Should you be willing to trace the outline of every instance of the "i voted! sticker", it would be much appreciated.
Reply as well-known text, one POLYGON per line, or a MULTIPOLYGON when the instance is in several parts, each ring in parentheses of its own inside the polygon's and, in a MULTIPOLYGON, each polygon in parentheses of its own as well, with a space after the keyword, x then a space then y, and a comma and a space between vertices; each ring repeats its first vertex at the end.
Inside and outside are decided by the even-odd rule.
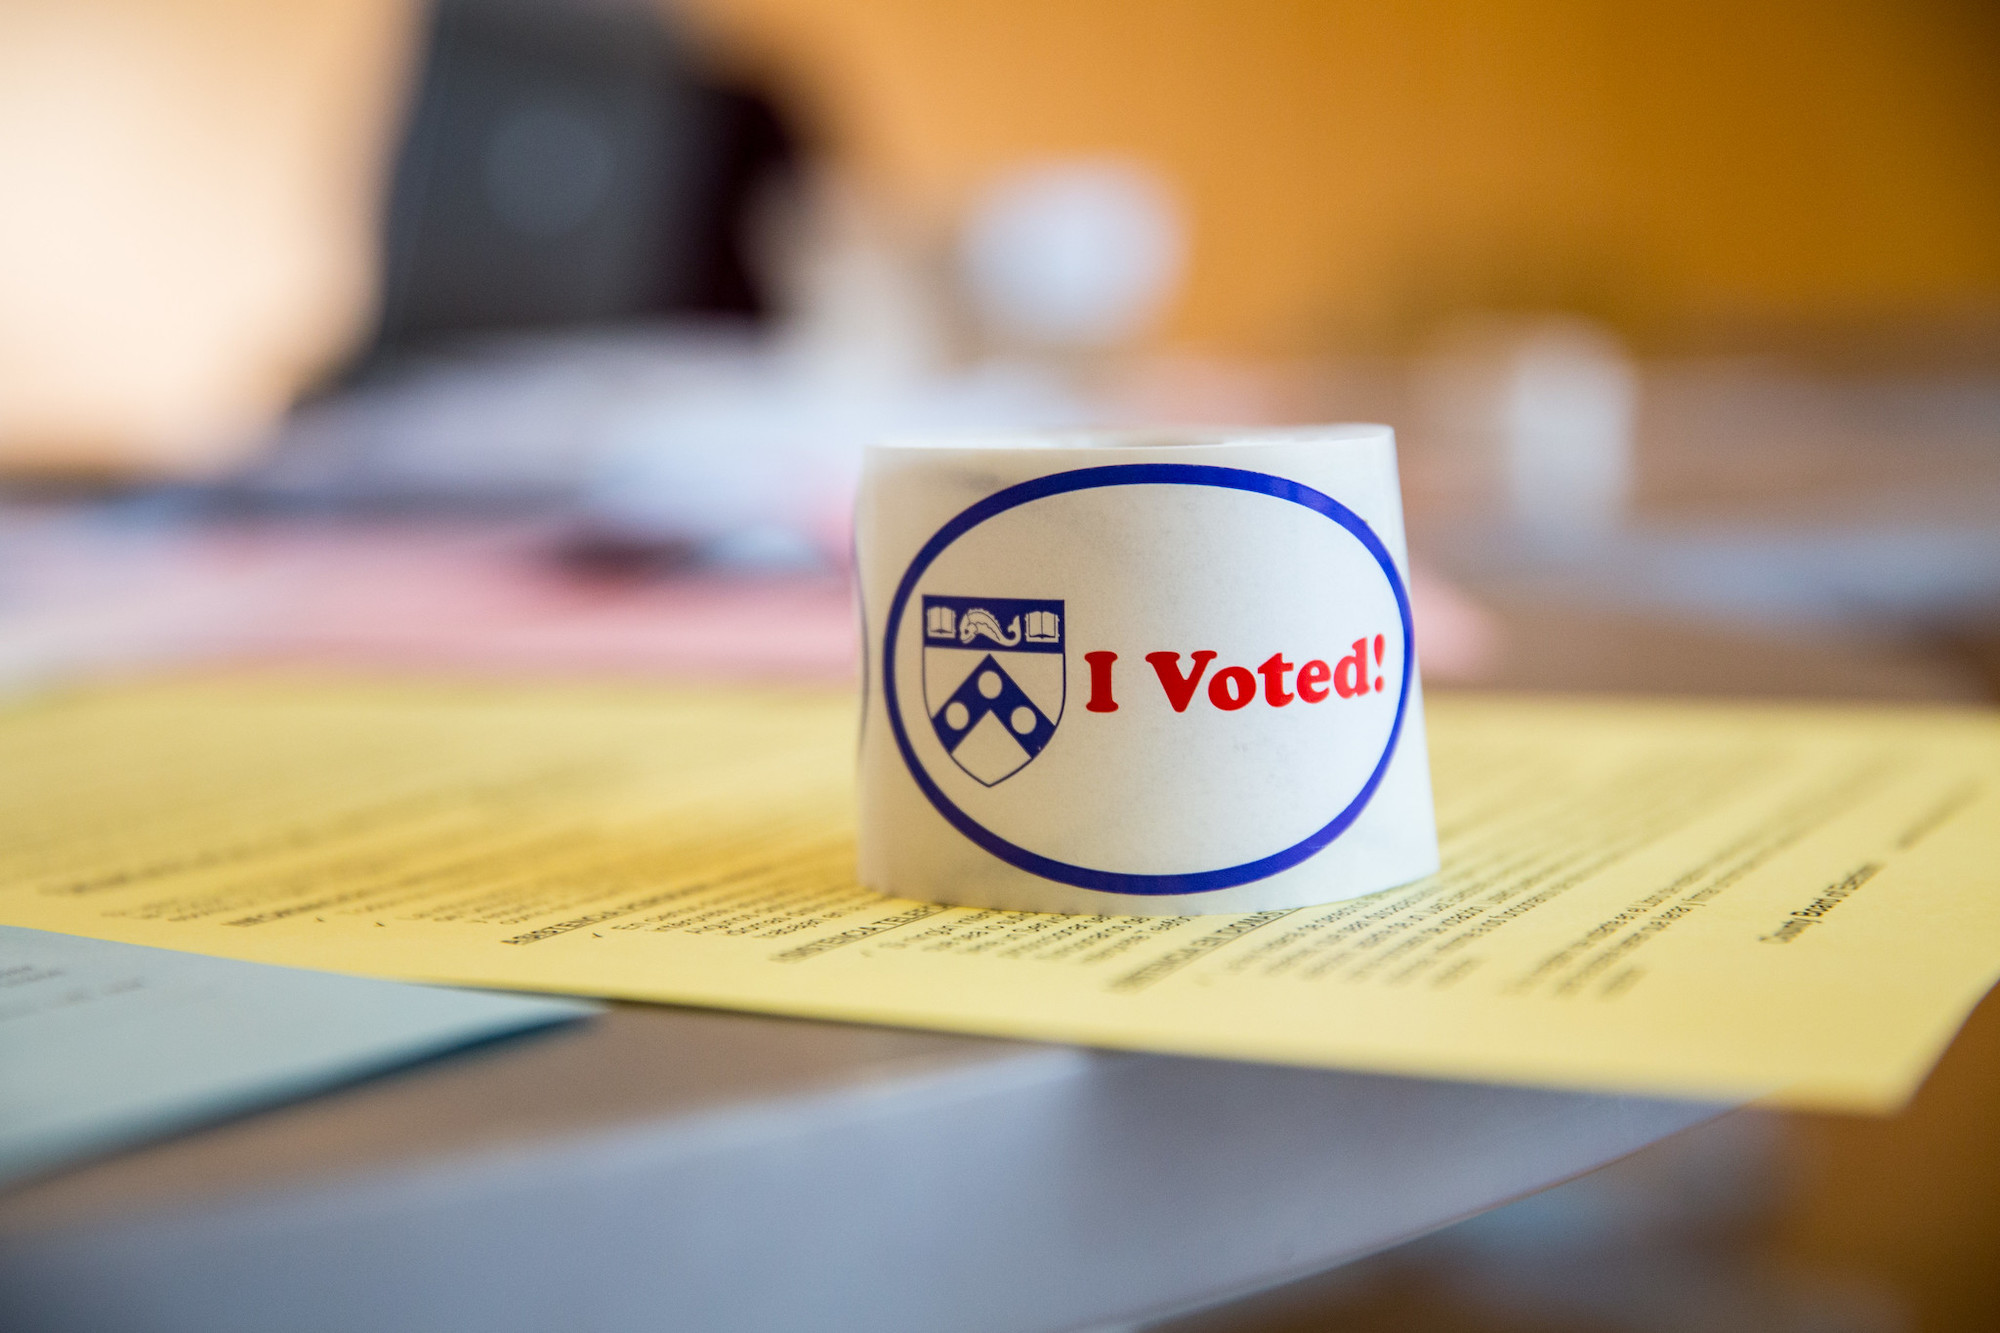
POLYGON ((1142 463, 1076 469, 1013 485, 960 512, 927 541, 903 575, 887 613, 881 663, 888 721, 909 772, 930 803, 962 835, 1008 864, 1059 883, 1124 894, 1186 894, 1236 887, 1299 865, 1335 842, 1366 808, 1395 754, 1414 680, 1408 598, 1389 551, 1363 519, 1324 493, 1275 475, 1210 465, 1142 463))

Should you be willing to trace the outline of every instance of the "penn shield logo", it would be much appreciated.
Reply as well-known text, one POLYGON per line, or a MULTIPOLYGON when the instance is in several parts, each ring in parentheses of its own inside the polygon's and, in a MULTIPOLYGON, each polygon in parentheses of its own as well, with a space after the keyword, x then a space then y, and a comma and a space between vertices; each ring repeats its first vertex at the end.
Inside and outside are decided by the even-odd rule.
POLYGON ((1044 751, 1062 718, 1066 689, 1064 604, 1062 600, 926 595, 922 598, 925 708, 939 742, 963 771, 989 788, 1020 771, 1044 751))

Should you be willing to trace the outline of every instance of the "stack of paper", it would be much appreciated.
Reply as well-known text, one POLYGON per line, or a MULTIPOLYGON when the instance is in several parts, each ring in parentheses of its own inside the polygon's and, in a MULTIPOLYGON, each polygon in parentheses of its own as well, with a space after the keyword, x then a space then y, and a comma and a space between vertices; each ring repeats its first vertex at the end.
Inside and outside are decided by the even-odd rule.
POLYGON ((852 699, 812 693, 213 681, 56 698, 0 716, 0 919, 50 930, 396 978, 629 997, 1187 1053, 1580 1088, 1706 1097, 1765 1096, 1794 1105, 1885 1110, 1907 1098, 2000 970, 2000 721, 1988 712, 1435 699, 1430 724, 1445 868, 1432 879, 1357 901, 1286 912, 1156 919, 991 912, 880 899, 852 880, 852 699))

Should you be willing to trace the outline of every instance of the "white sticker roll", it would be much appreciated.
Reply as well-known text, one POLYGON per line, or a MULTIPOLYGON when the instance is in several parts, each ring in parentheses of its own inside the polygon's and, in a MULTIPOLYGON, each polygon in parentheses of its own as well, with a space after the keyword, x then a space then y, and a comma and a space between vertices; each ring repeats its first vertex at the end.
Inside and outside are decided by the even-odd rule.
POLYGON ((869 451, 856 514, 856 549, 864 638, 864 704, 860 762, 860 879, 872 889, 904 898, 1018 910, 1151 915, 1269 910, 1342 900, 1415 880, 1439 866, 1393 436, 1386 426, 1344 425, 1274 431, 1085 432, 882 445, 869 451))

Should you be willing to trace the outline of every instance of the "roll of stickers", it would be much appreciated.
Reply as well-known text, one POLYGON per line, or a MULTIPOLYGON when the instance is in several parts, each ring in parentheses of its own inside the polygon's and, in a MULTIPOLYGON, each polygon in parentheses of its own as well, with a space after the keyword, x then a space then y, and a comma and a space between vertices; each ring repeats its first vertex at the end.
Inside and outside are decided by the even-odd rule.
POLYGON ((864 704, 860 767, 860 877, 869 888, 908 899, 1019 910, 1152 915, 1269 910, 1344 900, 1411 881, 1438 867, 1393 434, 1385 426, 1347 425, 1277 431, 1069 433, 884 445, 869 451, 855 521, 864 636, 864 704))

